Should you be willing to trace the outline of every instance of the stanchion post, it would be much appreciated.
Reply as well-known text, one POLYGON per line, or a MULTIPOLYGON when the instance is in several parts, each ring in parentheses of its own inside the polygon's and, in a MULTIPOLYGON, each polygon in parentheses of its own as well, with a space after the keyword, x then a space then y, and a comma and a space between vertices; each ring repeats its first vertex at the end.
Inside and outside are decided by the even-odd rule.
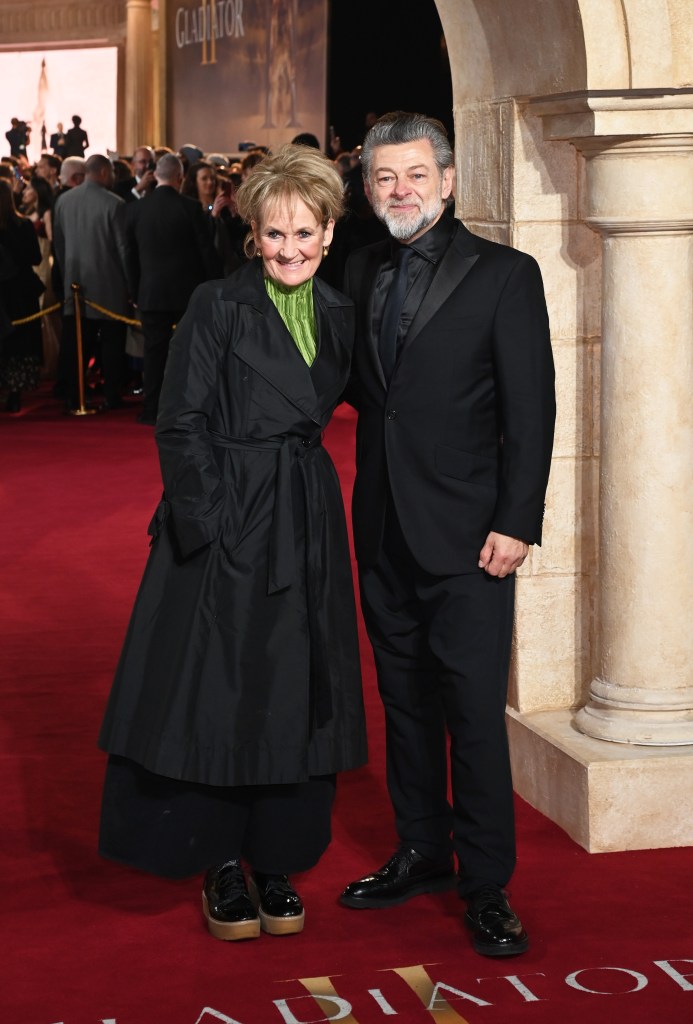
POLYGON ((73 292, 75 315, 78 383, 79 405, 78 409, 70 410, 72 415, 81 416, 94 414, 96 410, 85 407, 84 382, 83 345, 82 333, 81 314, 80 297, 79 299, 80 288, 79 284, 74 283, 71 286, 73 292))

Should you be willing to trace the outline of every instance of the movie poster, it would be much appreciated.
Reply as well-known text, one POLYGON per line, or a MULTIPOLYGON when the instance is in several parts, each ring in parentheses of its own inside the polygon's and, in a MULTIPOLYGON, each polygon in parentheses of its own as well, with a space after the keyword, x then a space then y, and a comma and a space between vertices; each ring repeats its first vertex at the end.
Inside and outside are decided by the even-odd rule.
POLYGON ((327 0, 168 0, 166 7, 166 81, 167 143, 176 149, 191 143, 206 152, 238 153, 252 143, 275 147, 302 132, 313 132, 325 146, 327 21, 327 0))

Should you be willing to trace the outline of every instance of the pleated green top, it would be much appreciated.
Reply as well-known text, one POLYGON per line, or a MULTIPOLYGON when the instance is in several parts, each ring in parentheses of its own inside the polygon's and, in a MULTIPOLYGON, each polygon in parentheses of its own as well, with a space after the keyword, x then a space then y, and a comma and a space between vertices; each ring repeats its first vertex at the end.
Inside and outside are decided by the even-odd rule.
POLYGON ((317 350, 317 335, 313 305, 312 278, 295 287, 283 285, 270 276, 265 276, 264 280, 267 293, 277 309, 303 358, 309 366, 313 363, 317 350))

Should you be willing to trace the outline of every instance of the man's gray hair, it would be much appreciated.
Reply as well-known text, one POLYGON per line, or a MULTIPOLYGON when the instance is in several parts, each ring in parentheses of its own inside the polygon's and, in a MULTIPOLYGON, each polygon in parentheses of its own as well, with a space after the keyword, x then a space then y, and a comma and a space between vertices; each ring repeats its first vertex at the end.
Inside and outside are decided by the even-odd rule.
POLYGON ((373 152, 378 147, 388 145, 399 145, 426 139, 431 143, 436 165, 441 175, 449 167, 454 166, 454 156, 445 127, 439 120, 422 114, 399 111, 394 111, 381 116, 366 134, 361 151, 361 164, 364 177, 369 179, 372 167, 373 152))
POLYGON ((184 177, 184 171, 182 162, 176 154, 168 153, 161 156, 156 164, 155 175, 158 181, 167 182, 184 177))
POLYGON ((68 185, 72 177, 76 174, 84 175, 86 162, 85 158, 77 156, 68 156, 63 159, 60 171, 60 180, 62 185, 68 185))

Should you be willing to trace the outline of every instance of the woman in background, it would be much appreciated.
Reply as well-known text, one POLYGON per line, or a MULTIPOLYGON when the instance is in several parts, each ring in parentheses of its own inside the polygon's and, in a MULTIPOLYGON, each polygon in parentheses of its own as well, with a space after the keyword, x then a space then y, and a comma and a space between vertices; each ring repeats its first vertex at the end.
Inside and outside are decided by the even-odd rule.
POLYGON ((218 182, 216 170, 212 164, 204 160, 198 160, 190 165, 186 173, 181 190, 182 194, 198 200, 206 211, 211 215, 218 190, 218 182))
MULTIPOLYGON (((22 196, 23 211, 33 223, 37 236, 42 259, 34 269, 45 289, 38 302, 41 309, 54 305, 57 300, 53 283, 52 226, 52 211, 55 199, 55 195, 48 181, 34 174, 24 189, 22 196)), ((57 311, 41 317, 40 325, 42 340, 42 376, 53 377, 57 370, 59 347, 59 334, 61 327, 61 317, 57 311)))
POLYGON ((238 214, 236 203, 236 186, 232 180, 219 174, 216 168, 209 161, 199 160, 190 166, 186 174, 181 190, 183 194, 198 200, 209 217, 215 246, 221 258, 225 276, 230 274, 244 262, 243 243, 247 228, 238 214))
POLYGON ((34 270, 41 262, 41 253, 36 232, 32 221, 17 211, 11 185, 6 179, 0 179, 0 389, 7 389, 5 411, 18 414, 21 410, 23 392, 37 388, 42 355, 42 337, 40 319, 36 318, 28 323, 12 325, 13 321, 21 320, 39 312, 39 297, 43 291, 43 285, 34 270))

